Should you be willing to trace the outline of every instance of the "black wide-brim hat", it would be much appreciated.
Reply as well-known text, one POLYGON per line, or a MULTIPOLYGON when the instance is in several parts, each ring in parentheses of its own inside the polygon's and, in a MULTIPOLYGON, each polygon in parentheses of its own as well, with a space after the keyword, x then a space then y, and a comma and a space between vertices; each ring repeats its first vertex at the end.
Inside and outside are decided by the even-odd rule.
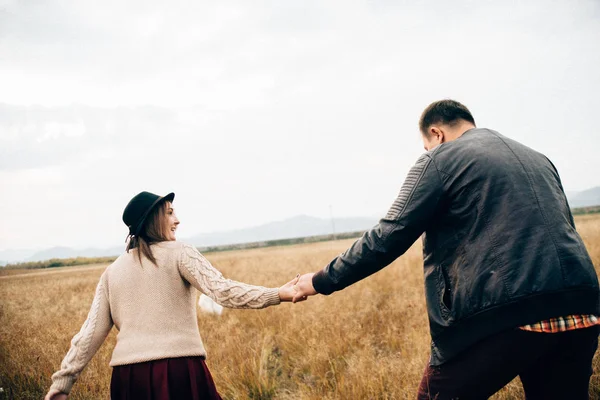
POLYGON ((141 229, 146 219, 152 210, 160 203, 167 201, 172 202, 174 198, 174 193, 170 193, 164 196, 160 196, 149 192, 143 191, 133 197, 127 205, 123 213, 123 222, 128 226, 130 235, 138 236, 141 229))

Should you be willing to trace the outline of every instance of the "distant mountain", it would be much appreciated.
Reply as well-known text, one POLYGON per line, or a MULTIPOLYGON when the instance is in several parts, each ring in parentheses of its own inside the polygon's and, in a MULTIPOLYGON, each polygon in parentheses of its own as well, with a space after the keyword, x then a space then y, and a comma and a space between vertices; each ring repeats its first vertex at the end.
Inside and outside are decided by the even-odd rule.
POLYGON ((26 260, 28 261, 32 261, 45 260, 55 258, 68 258, 72 256, 74 249, 66 247, 55 247, 47 249, 37 252, 26 260))
POLYGON ((332 220, 319 218, 302 215, 280 221, 272 222, 266 224, 244 229, 201 234, 193 236, 183 240, 189 243, 200 247, 231 244, 235 244, 280 239, 303 237, 329 234, 334 233, 351 232, 363 230, 367 230, 375 225, 379 219, 375 218, 360 217, 348 218, 339 218, 332 220))
MULTIPOLYGON (((332 220, 301 215, 292 218, 243 229, 198 234, 188 238, 183 238, 182 241, 201 247, 258 242, 272 240, 324 235, 334 233, 341 233, 368 230, 376 224, 380 216, 343 218, 337 218, 332 220)), ((64 247, 56 247, 44 250, 8 250, 0 251, 0 266, 14 262, 47 260, 52 258, 93 257, 115 256, 121 254, 124 250, 124 245, 120 247, 75 249, 64 247)), ((566 193, 572 208, 585 207, 600 205, 600 186, 583 191, 566 193)))
MULTIPOLYGON (((378 218, 372 217, 339 218, 332 220, 317 218, 303 215, 283 220, 243 229, 200 234, 180 240, 196 246, 201 247, 257 242, 269 240, 283 239, 322 235, 337 233, 341 233, 367 230, 377 223, 378 218)), ((57 258, 117 256, 124 251, 124 246, 101 249, 97 248, 77 249, 65 247, 55 247, 39 251, 33 250, 4 251, 0 252, 0 260, 5 260, 0 266, 9 263, 27 261, 39 261, 57 258)))
POLYGON ((124 246, 120 247, 114 247, 102 249, 94 248, 76 249, 65 247, 55 247, 40 251, 37 252, 26 259, 25 261, 37 261, 46 260, 54 258, 90 257, 118 256, 124 250, 124 246))
POLYGON ((28 258, 34 254, 38 250, 32 249, 19 249, 13 250, 9 249, 0 251, 0 266, 3 266, 9 263, 20 261, 22 261, 28 258))
POLYGON ((567 193, 569 204, 571 208, 586 207, 595 206, 600 205, 600 186, 578 192, 571 192, 567 193))

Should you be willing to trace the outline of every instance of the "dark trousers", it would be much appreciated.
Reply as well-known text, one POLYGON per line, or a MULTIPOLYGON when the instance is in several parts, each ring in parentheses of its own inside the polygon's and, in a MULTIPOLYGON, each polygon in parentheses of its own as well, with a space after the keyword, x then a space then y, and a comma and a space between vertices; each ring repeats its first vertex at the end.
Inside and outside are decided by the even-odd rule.
POLYGON ((518 375, 521 379, 527 400, 548 399, 567 399, 571 400, 588 399, 589 382, 592 371, 592 360, 598 345, 599 326, 559 333, 537 333, 516 329, 492 336, 480 342, 448 362, 436 367, 427 366, 418 393, 418 400, 433 399, 441 400, 452 399, 486 399, 506 385, 518 375))

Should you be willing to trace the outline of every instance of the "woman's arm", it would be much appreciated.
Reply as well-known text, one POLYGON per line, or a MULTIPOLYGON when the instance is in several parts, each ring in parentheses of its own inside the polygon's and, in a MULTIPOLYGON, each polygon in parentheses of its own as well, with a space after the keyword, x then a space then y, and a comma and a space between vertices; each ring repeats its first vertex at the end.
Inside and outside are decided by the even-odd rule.
POLYGON ((103 274, 97 286, 95 294, 88 316, 79 333, 74 336, 72 340, 70 349, 61 363, 61 369, 52 375, 52 382, 51 391, 53 390, 68 394, 81 372, 99 348, 105 339, 113 325, 112 321, 107 293, 107 289, 106 274, 103 274))
POLYGON ((183 278, 203 293, 222 306, 230 308, 250 308, 257 309, 279 304, 280 302, 279 289, 251 285, 227 279, 216 269, 209 262, 195 247, 188 245, 183 245, 182 252, 179 263, 179 271, 183 278))

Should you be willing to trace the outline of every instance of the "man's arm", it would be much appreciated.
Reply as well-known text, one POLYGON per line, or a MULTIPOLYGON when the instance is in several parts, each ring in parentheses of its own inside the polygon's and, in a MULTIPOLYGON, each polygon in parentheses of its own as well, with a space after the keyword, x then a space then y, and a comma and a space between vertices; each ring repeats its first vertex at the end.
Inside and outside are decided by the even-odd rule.
POLYGON ((366 233, 342 254, 334 259, 322 270, 312 276, 312 285, 315 291, 322 294, 329 294, 342 289, 378 271, 388 265, 405 252, 423 233, 434 216, 443 192, 440 174, 428 153, 422 155, 411 169, 403 185, 397 198, 384 218, 380 220, 379 224, 366 233))

